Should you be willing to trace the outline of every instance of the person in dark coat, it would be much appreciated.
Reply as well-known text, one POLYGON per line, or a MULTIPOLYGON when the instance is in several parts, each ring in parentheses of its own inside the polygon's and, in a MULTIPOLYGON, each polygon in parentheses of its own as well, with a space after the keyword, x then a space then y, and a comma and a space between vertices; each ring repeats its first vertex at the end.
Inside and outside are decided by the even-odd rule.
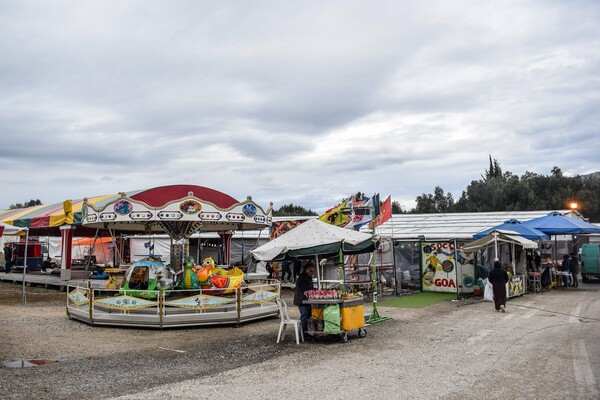
POLYGON ((291 283, 293 283, 293 277, 292 272, 290 266, 290 262, 285 260, 282 264, 281 281, 282 283, 286 281, 286 275, 287 277, 287 281, 291 283))
MULTIPOLYGON (((562 263, 558 268, 561 272, 565 273, 569 273, 571 269, 571 260, 569 254, 564 254, 562 263)), ((570 281, 570 277, 567 275, 561 275, 562 277, 563 285, 565 288, 569 287, 571 283, 570 281)))
POLYGON ((315 266, 312 264, 307 264, 304 269, 304 270, 299 276, 296 282, 294 301, 293 304, 299 308, 302 327, 303 331, 306 332, 308 328, 308 321, 311 316, 311 305, 302 303, 307 299, 305 292, 313 289, 313 282, 312 278, 315 272, 315 266))
POLYGON ((9 242, 4 249, 5 259, 5 267, 4 269, 5 273, 9 273, 11 271, 13 255, 12 245, 9 242))
POLYGON ((292 282, 296 282, 297 279, 301 272, 301 268, 302 264, 300 260, 295 260, 293 263, 293 277, 294 281, 292 282))
POLYGON ((534 260, 535 268, 534 272, 541 272, 541 257, 539 252, 537 251, 536 251, 534 256, 534 260))
POLYGON ((493 288, 494 301, 496 310, 505 313, 507 296, 506 289, 506 284, 509 280, 508 275, 505 269, 501 265, 500 261, 496 260, 493 265, 493 269, 489 272, 488 277, 489 282, 492 284, 493 288))
POLYGON ((572 275, 573 282, 572 282, 571 286, 578 287, 579 262, 578 256, 577 253, 573 252, 571 256, 571 260, 570 271, 572 275))

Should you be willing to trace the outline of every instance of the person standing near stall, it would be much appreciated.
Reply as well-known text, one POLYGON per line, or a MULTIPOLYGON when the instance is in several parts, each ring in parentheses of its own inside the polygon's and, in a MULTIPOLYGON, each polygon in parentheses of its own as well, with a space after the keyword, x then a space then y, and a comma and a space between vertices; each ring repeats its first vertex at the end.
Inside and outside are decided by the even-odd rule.
POLYGON ((281 281, 283 284, 286 280, 286 276, 288 276, 287 281, 291 283, 293 283, 293 277, 292 272, 290 268, 290 262, 285 260, 282 264, 281 281))
POLYGON ((563 283, 563 287, 566 288, 570 286, 571 284, 569 274, 571 270, 571 260, 569 255, 565 254, 563 257, 562 263, 558 268, 561 273, 562 271, 562 274, 560 274, 562 278, 563 283))
POLYGON ((541 257, 539 251, 535 251, 534 260, 535 268, 534 272, 541 272, 541 257))
POLYGON ((489 282, 492 284, 493 288, 494 301, 496 310, 505 313, 507 296, 506 289, 506 284, 509 280, 508 275, 506 271, 502 266, 499 260, 496 259, 494 262, 493 269, 489 272, 488 277, 489 282))
POLYGON ((5 259, 5 265, 4 272, 8 274, 11 270, 12 265, 13 253, 12 245, 9 243, 7 243, 5 249, 4 247, 5 259))
POLYGON ((308 321, 311 316, 311 305, 302 303, 307 299, 304 293, 309 290, 313 290, 313 277, 315 270, 315 266, 312 264, 308 264, 304 267, 304 271, 299 276, 296 282, 294 301, 293 304, 299 308, 301 321, 303 332, 308 331, 308 321))
POLYGON ((572 275, 572 281, 571 286, 578 287, 579 262, 578 256, 576 252, 573 252, 571 256, 571 260, 570 271, 572 275))

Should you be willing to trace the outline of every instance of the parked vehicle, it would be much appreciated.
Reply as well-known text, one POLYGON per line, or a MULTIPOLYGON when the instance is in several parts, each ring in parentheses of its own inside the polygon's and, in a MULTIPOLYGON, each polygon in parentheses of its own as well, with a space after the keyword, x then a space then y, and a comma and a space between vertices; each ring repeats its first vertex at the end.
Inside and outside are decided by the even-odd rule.
POLYGON ((583 282, 587 283, 593 280, 600 280, 600 244, 583 244, 581 251, 581 273, 583 282))

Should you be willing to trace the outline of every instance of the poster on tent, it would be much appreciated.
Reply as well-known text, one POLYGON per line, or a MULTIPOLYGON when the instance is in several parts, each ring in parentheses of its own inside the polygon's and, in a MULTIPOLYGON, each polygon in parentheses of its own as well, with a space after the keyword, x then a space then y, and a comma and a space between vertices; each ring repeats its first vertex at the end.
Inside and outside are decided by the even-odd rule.
POLYGON ((422 290, 427 292, 464 293, 471 293, 475 284, 475 271, 473 257, 473 253, 465 253, 462 249, 466 243, 461 241, 456 242, 457 250, 455 254, 454 241, 437 241, 435 242, 421 242, 420 247, 422 290))

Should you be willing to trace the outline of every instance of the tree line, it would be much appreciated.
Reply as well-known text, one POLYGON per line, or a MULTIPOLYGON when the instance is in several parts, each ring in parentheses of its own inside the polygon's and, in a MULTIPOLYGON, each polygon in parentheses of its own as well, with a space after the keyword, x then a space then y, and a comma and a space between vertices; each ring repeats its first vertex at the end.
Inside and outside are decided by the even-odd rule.
MULTIPOLYGON (((490 156, 488 167, 478 180, 472 180, 457 200, 440 186, 435 187, 433 193, 424 193, 416 197, 416 206, 410 210, 403 210, 398 201, 392 201, 392 213, 445 213, 468 212, 514 211, 559 210, 568 208, 571 201, 578 204, 578 211, 593 222, 600 222, 600 172, 585 175, 565 176, 559 167, 553 167, 549 176, 527 171, 521 177, 508 171, 503 172, 499 162, 490 156)), ((282 206, 273 212, 274 216, 317 216, 316 211, 291 203, 282 206)), ((42 204, 38 198, 27 202, 11 204, 10 209, 24 208, 42 204)), ((370 197, 359 191, 354 196, 357 201, 367 201, 370 197)))
POLYGON ((545 175, 527 171, 521 176, 516 175, 509 171, 503 172, 498 161, 490 156, 490 164, 480 179, 472 181, 462 193, 459 199, 455 200, 451 193, 445 193, 441 186, 436 186, 433 192, 428 194, 424 193, 416 198, 416 206, 410 213, 442 213, 467 212, 512 211, 558 210, 569 208, 571 201, 578 204, 577 210, 593 222, 600 222, 600 172, 587 175, 565 176, 559 167, 554 167, 549 175, 545 175))

